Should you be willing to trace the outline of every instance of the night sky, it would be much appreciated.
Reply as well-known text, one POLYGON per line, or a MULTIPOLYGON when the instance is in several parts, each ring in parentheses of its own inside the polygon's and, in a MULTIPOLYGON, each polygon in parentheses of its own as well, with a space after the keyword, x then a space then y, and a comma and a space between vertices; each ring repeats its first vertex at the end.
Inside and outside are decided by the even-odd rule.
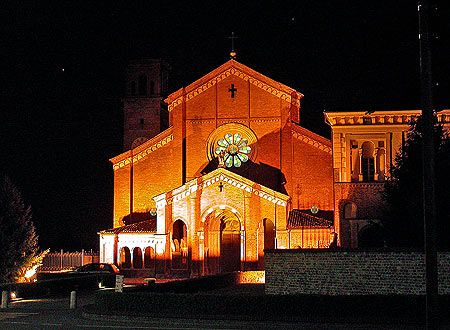
MULTIPOLYGON (((178 1, 115 1, 12 1, 4 6, 0 17, 4 31, 0 34, 2 57, 0 124, 1 150, 0 172, 10 176, 22 192, 26 203, 31 205, 42 248, 63 249, 98 249, 97 231, 112 227, 113 172, 109 159, 122 151, 122 116, 120 99, 124 89, 124 69, 128 60, 135 58, 164 58, 172 67, 169 84, 171 92, 194 81, 228 60, 231 32, 235 31, 238 61, 272 78, 298 90, 304 94, 301 117, 302 125, 329 138, 329 131, 323 121, 322 110, 334 111, 420 108, 417 2, 413 1, 319 1, 242 1, 178 1)), ((450 107, 450 9, 442 7, 446 1, 442 0, 433 16, 433 30, 438 37, 433 44, 435 103, 438 109, 450 107)))

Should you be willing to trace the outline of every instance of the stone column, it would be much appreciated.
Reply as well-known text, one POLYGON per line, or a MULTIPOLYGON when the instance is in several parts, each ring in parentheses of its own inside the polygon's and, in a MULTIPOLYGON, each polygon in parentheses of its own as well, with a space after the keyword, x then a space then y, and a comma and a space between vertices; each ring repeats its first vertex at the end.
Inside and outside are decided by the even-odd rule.
POLYGON ((378 162, 379 158, 378 159, 379 152, 379 148, 377 147, 374 152, 375 153, 374 162, 374 181, 378 181, 379 175, 379 166, 378 162))
POLYGON ((358 148, 359 167, 358 168, 358 177, 360 182, 363 181, 362 166, 362 148, 358 148))

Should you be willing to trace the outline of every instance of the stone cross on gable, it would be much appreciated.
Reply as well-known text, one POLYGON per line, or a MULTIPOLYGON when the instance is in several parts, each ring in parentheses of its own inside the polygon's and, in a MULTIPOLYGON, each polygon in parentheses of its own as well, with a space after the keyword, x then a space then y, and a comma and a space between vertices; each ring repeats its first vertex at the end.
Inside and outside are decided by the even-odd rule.
POLYGON ((235 96, 235 92, 236 94, 237 90, 234 85, 235 84, 231 84, 231 86, 228 91, 231 93, 231 98, 234 98, 235 96))

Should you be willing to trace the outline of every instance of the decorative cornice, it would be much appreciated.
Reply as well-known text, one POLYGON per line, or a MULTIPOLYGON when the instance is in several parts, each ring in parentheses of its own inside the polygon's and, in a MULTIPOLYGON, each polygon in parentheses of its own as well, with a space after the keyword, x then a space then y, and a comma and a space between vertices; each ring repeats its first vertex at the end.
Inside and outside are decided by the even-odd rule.
POLYGON ((252 193, 277 205, 286 206, 291 197, 275 191, 269 188, 260 185, 256 185, 253 181, 247 179, 227 170, 222 168, 219 168, 203 176, 200 184, 198 183, 198 179, 196 178, 186 183, 186 184, 171 191, 170 198, 169 200, 166 199, 167 193, 165 193, 158 195, 153 198, 156 203, 158 209, 169 203, 173 203, 184 199, 194 193, 198 190, 202 190, 213 184, 220 182, 224 183, 245 191, 248 193, 252 193))
POLYGON ((136 148, 136 153, 132 152, 135 150, 129 150, 129 151, 114 158, 110 160, 113 164, 113 169, 114 171, 131 164, 131 160, 136 163, 158 149, 161 148, 169 143, 173 140, 173 134, 171 129, 170 132, 162 132, 164 133, 168 133, 168 135, 164 136, 159 135, 141 145, 136 148))
POLYGON ((209 89, 230 76, 236 76, 265 91, 277 97, 290 103, 294 106, 300 107, 300 100, 303 95, 288 87, 278 83, 260 74, 258 74, 269 82, 264 82, 260 79, 255 78, 242 71, 246 70, 256 73, 257 72, 234 61, 230 61, 224 64, 231 67, 223 71, 200 85, 185 93, 179 93, 184 90, 182 89, 174 93, 165 100, 168 102, 168 110, 170 111, 183 102, 183 96, 186 102, 209 89), (277 84, 284 87, 284 88, 275 87, 269 83, 277 84), (236 65, 242 66, 242 70, 235 67, 236 65), (291 96, 295 93, 294 97, 291 96))
POLYGON ((250 122, 280 122, 281 120, 280 116, 275 118, 254 118, 250 119, 250 122))
POLYGON ((384 188, 385 182, 334 182, 335 185, 342 186, 346 186, 354 188, 362 189, 366 189, 370 188, 374 189, 381 190, 384 188))
MULTIPOLYGON (((351 126, 362 125, 366 126, 375 125, 399 125, 408 126, 421 115, 421 110, 390 110, 392 111, 354 112, 324 112, 325 120, 330 126, 351 126)), ((439 122, 448 128, 450 122, 450 110, 446 109, 435 113, 439 122)))
POLYGON ((240 118, 226 118, 222 119, 217 119, 217 122, 219 126, 223 124, 234 123, 238 123, 246 125, 245 124, 249 121, 248 119, 240 118))
POLYGON ((201 119, 195 118, 197 119, 186 119, 187 124, 188 123, 195 124, 214 123, 216 122, 216 121, 215 117, 214 119, 209 118, 201 119))
POLYGON ((220 124, 227 123, 233 123, 237 122, 241 123, 254 122, 278 122, 282 121, 280 117, 255 117, 253 118, 226 118, 220 119, 220 118, 216 120, 215 118, 194 118, 186 119, 187 124, 188 123, 196 124, 209 123, 215 123, 216 121, 220 124))
MULTIPOLYGON (((292 135, 297 139, 321 150, 331 155, 332 153, 331 143, 328 145, 303 133, 295 129, 292 129, 292 135)), ((325 138, 321 137, 319 137, 323 139, 325 138)))

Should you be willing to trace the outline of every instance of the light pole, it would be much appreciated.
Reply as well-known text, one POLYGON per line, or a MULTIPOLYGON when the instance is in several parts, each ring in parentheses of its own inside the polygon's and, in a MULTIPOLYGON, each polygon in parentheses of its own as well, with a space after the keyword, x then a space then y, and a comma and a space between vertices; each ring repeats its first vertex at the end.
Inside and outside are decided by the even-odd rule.
POLYGON ((431 35, 429 27, 430 5, 428 0, 418 0, 419 24, 420 67, 421 94, 423 129, 423 204, 424 228, 425 267, 426 269, 426 325, 427 329, 437 329, 438 325, 438 287, 437 264, 436 233, 435 185, 434 154, 433 132, 434 130, 434 119, 432 99, 432 77, 431 54, 431 35))

